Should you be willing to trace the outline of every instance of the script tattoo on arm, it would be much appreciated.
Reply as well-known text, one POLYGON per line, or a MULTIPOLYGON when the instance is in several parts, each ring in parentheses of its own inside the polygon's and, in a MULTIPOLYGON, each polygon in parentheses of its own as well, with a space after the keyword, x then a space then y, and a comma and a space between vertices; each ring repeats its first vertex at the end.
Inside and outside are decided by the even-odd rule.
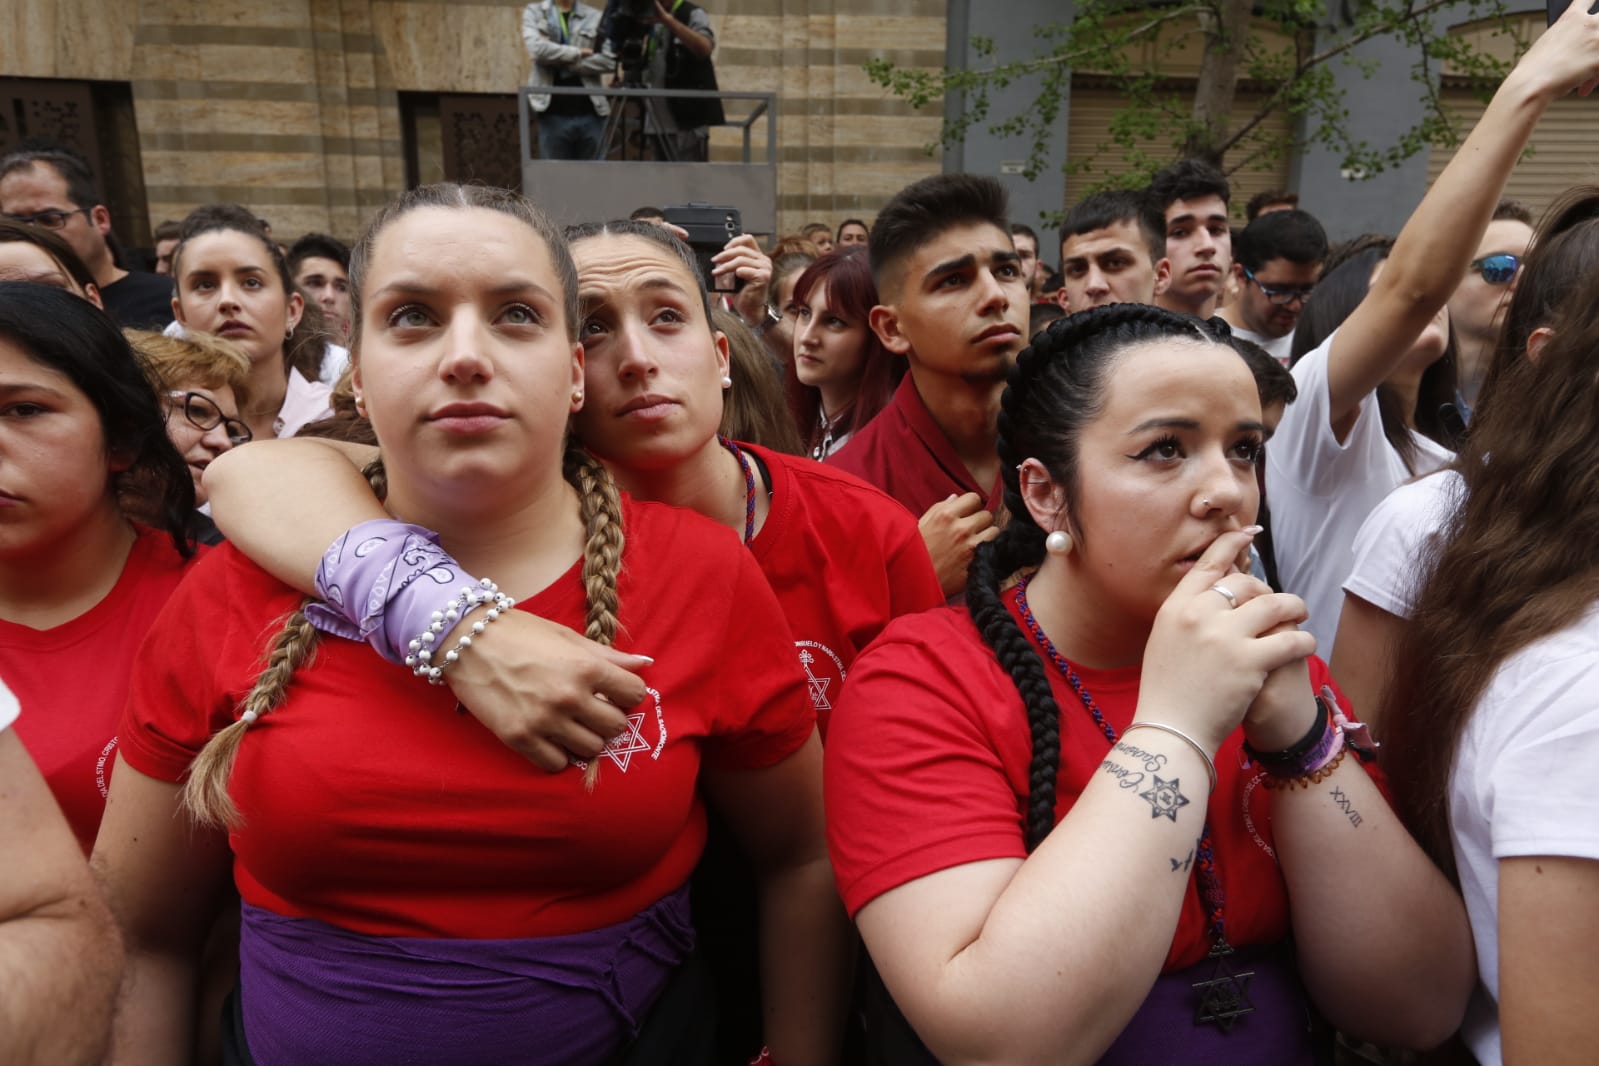
MULTIPOLYGON (((1144 789, 1136 794, 1150 804, 1152 818, 1165 817, 1175 822, 1177 818, 1177 812, 1192 802, 1180 792, 1180 778, 1162 779, 1151 766, 1151 762, 1157 758, 1164 765, 1165 757, 1156 755, 1145 761, 1145 770, 1130 769, 1113 759, 1108 758, 1102 762, 1100 770, 1118 779, 1118 786, 1127 790, 1144 789)), ((1116 748, 1121 749, 1124 745, 1118 744, 1116 748)))
POLYGON ((1341 787, 1335 787, 1329 790, 1335 804, 1346 816, 1353 827, 1359 827, 1363 820, 1358 811, 1354 808, 1350 799, 1341 787))
POLYGON ((1171 872, 1181 872, 1186 873, 1190 868, 1195 851, 1191 849, 1186 858, 1180 860, 1176 858, 1170 858, 1171 872))

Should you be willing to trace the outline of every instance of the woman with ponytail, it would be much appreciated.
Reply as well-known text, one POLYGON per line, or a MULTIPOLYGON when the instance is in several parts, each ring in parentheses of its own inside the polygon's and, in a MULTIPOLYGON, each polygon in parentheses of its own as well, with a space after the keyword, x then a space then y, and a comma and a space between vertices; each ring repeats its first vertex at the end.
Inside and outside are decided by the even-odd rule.
POLYGON ((1255 528, 1262 411, 1248 367, 1214 327, 1147 305, 1111 305, 1059 320, 1017 359, 997 423, 1009 524, 972 564, 965 610, 944 609, 893 622, 854 664, 826 751, 829 840, 841 892, 886 989, 867 1022, 885 1062, 1310 1064, 1327 1048, 1316 1018, 1380 1044, 1423 1047, 1443 1041, 1458 1025, 1470 984, 1470 948, 1460 900, 1400 827, 1370 774, 1355 724, 1303 631, 1304 604, 1239 571, 1255 528))
MULTIPOLYGON (((145 648, 122 732, 123 750, 94 860, 129 945, 132 975, 117 1023, 116 1062, 189 1062, 194 973, 206 920, 230 869, 244 901, 239 990, 226 1017, 227 1062, 277 1064, 706 1062, 702 977, 693 958, 687 884, 706 837, 703 795, 718 804, 768 880, 830 891, 820 834, 819 749, 804 686, 774 597, 738 540, 695 514, 623 499, 603 467, 571 443, 566 420, 585 403, 575 275, 567 245, 544 216, 518 195, 484 188, 431 185, 408 193, 376 215, 353 256, 356 390, 384 451, 372 481, 392 517, 363 524, 326 552, 313 605, 227 545, 212 553, 169 606, 145 648), (638 688, 608 684, 615 706, 595 696, 559 738, 584 761, 559 773, 543 773, 475 720, 519 680, 495 672, 488 651, 532 622, 531 614, 617 649, 610 664, 640 671, 638 688)), ((805 1003, 773 1010, 773 1049, 781 1061, 808 1062, 805 1003)), ((773 915, 795 939, 816 935, 794 906, 773 915)), ((799 951, 787 963, 803 979, 799 951)))
POLYGON ((259 219, 238 204, 210 204, 197 209, 184 219, 172 260, 176 289, 172 302, 176 323, 183 329, 212 333, 238 345, 250 359, 249 402, 240 413, 256 441, 291 436, 302 426, 328 415, 331 388, 320 379, 327 339, 320 306, 307 304, 298 290, 283 253, 266 234, 259 219))

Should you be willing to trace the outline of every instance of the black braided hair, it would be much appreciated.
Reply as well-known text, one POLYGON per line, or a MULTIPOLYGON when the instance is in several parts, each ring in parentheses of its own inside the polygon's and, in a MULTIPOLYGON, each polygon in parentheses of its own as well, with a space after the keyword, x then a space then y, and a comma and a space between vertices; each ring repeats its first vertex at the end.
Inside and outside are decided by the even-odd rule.
POLYGON ((1053 323, 1024 350, 1009 373, 999 412, 997 446, 1009 523, 997 539, 978 547, 968 572, 966 604, 976 626, 1016 686, 1026 706, 1032 747, 1024 828, 1027 851, 1035 850, 1053 829, 1060 758, 1060 710, 1051 692, 1045 664, 999 597, 1001 581, 1019 570, 1041 564, 1046 533, 1032 518, 1021 495, 1019 465, 1027 458, 1037 458, 1065 490, 1069 510, 1074 512, 1078 485, 1077 448, 1081 429, 1099 415, 1113 355, 1132 344, 1172 337, 1226 344, 1231 331, 1217 318, 1205 323, 1194 317, 1143 304, 1115 304, 1072 314, 1053 323))

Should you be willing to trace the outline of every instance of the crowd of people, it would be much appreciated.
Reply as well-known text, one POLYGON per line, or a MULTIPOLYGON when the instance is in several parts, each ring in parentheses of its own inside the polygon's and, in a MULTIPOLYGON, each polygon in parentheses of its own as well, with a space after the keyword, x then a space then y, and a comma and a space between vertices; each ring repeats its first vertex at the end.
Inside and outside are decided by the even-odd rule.
MULTIPOLYGON (((1143 189, 1093 193, 1065 213, 1056 270, 992 178, 946 173, 905 186, 876 213, 698 257, 654 208, 561 230, 521 194, 479 186, 423 185, 384 205, 351 244, 313 232, 285 246, 245 207, 210 203, 156 232, 150 273, 119 243, 88 166, 63 147, 31 143, 0 160, 0 834, 0 1061, 11 1063, 439 1064, 1402 1063, 1560 1064, 1592 1061, 1599 924, 1599 803, 1580 779, 1599 742, 1599 563, 1588 517, 1598 511, 1599 187, 1574 187, 1537 219, 1503 192, 1539 118, 1556 98, 1599 84, 1599 18, 1573 8, 1530 48, 1399 233, 1334 241, 1288 194, 1258 196, 1235 232, 1228 179, 1205 161, 1174 162, 1143 189)), ((590 9, 547 3, 547 21, 580 36, 590 9)))

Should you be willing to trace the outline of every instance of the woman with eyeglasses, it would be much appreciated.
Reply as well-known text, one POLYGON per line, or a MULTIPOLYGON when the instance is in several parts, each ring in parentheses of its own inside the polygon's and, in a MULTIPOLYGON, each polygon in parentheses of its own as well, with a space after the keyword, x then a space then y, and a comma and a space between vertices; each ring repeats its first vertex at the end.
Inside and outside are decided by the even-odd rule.
POLYGON ((237 345, 250 359, 249 404, 241 405, 241 416, 256 439, 293 436, 300 427, 329 415, 331 387, 319 380, 326 349, 319 308, 308 307, 294 283, 284 255, 263 231, 259 219, 238 205, 214 204, 197 209, 184 220, 180 241, 173 253, 173 273, 178 285, 172 307, 182 328, 212 333, 237 345))
POLYGON ((117 749, 118 725, 135 659, 145 634, 193 560, 194 491, 189 471, 167 434, 165 411, 136 356, 108 316, 68 291, 35 283, 0 282, 0 677, 31 710, 15 726, 86 853, 95 839, 117 749), (129 515, 148 516, 148 525, 137 524, 129 515))
POLYGON ((127 331, 125 336, 143 359, 167 411, 167 434, 188 465, 200 511, 198 537, 203 543, 214 544, 224 539, 210 519, 202 473, 214 458, 253 439, 250 428, 238 417, 238 410, 248 404, 250 360, 233 344, 205 333, 190 333, 181 338, 149 332, 127 331))
POLYGON ((1299 392, 1267 450, 1266 488, 1272 518, 1273 546, 1282 587, 1305 598, 1319 654, 1331 659, 1355 535, 1374 507, 1400 483, 1444 466, 1453 456, 1449 445, 1461 422, 1453 408, 1453 361, 1444 361, 1450 333, 1448 303, 1476 251, 1521 151, 1549 104, 1599 75, 1599 63, 1588 52, 1595 33, 1582 8, 1553 25, 1505 79, 1474 130, 1416 209, 1389 251, 1374 246, 1326 272, 1296 329, 1293 368, 1299 392))

